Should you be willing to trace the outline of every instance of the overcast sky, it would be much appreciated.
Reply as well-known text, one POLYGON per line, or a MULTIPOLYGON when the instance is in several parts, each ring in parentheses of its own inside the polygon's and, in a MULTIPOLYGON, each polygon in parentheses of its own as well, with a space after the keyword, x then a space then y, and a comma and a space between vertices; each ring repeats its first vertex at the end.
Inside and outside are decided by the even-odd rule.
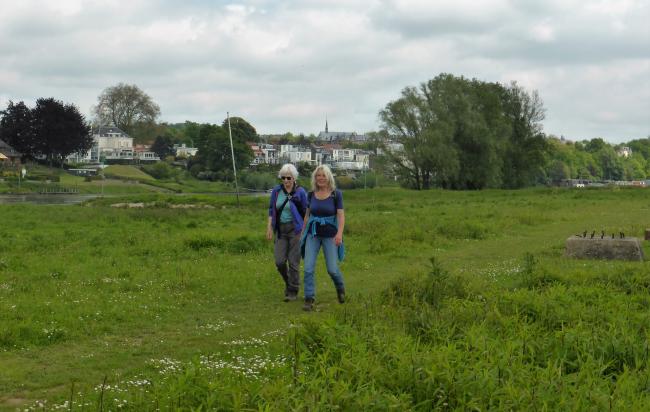
POLYGON ((444 72, 484 81, 506 83, 516 81, 530 91, 538 90, 546 109, 544 132, 576 140, 600 137, 614 143, 650 136, 650 9, 648 0, 459 0, 449 1, 427 0, 254 0, 237 2, 186 0, 92 0, 0 0, 0 108, 5 108, 9 100, 23 101, 31 106, 38 97, 53 97, 76 106, 88 117, 102 90, 121 82, 137 85, 161 107, 160 121, 221 123, 228 111, 249 121, 260 134, 292 132, 310 134, 323 130, 327 115, 330 131, 370 131, 379 129, 378 113, 389 101, 397 99, 405 86, 415 86, 444 72))

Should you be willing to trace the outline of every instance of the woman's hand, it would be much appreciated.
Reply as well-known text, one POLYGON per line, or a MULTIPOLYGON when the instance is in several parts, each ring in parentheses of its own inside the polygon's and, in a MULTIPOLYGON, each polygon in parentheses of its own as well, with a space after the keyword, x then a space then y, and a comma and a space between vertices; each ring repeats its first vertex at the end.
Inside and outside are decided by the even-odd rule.
POLYGON ((334 238, 335 244, 336 246, 340 246, 342 242, 342 238, 343 236, 341 232, 337 232, 337 233, 334 238))
POLYGON ((267 228, 266 235, 266 239, 270 241, 273 237, 273 232, 272 227, 268 226, 267 228))

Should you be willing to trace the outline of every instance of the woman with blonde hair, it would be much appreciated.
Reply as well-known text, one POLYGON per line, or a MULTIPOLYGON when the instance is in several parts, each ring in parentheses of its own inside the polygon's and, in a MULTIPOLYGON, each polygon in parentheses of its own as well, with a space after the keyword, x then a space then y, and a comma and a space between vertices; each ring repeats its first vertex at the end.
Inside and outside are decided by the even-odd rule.
POLYGON ((315 283, 314 278, 316 261, 319 251, 322 247, 327 269, 336 289, 339 303, 345 303, 345 290, 343 276, 337 263, 344 258, 343 235, 345 220, 342 191, 337 190, 333 175, 328 165, 320 165, 313 171, 311 180, 312 190, 308 195, 306 212, 304 221, 301 245, 304 249, 304 293, 305 299, 303 309, 307 311, 313 310, 315 299, 315 283))
POLYGON ((297 184, 298 171, 293 164, 284 164, 277 175, 282 181, 271 192, 268 214, 266 239, 271 240, 275 234, 274 250, 275 264, 277 269, 284 281, 285 286, 284 295, 285 302, 296 300, 299 291, 300 281, 299 271, 300 261, 300 235, 303 229, 304 217, 307 204, 307 196, 305 190, 297 184))

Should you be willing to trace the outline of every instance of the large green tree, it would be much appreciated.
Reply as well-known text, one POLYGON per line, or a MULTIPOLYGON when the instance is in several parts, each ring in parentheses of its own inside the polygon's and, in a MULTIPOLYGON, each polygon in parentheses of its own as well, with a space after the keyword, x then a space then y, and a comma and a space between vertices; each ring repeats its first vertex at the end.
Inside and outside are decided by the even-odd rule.
POLYGON ((174 154, 174 144, 173 139, 169 136, 165 135, 163 136, 157 136, 154 142, 151 146, 150 150, 158 155, 161 159, 165 159, 166 157, 174 154))
POLYGON ((408 186, 418 189, 426 189, 433 186, 461 189, 479 189, 491 187, 520 187, 535 181, 534 177, 542 172, 546 148, 540 122, 543 117, 541 101, 536 94, 530 95, 513 83, 509 88, 497 83, 490 83, 442 74, 416 87, 408 87, 403 90, 400 98, 387 104, 380 114, 383 127, 390 135, 395 136, 404 147, 402 152, 388 152, 387 156, 398 174, 408 186))
MULTIPOLYGON (((535 90, 530 94, 514 82, 509 87, 504 88, 502 98, 504 112, 509 121, 510 130, 505 149, 503 167, 503 175, 504 187, 511 188, 518 188, 535 184, 539 176, 543 174, 543 168, 546 161, 546 154, 549 149, 547 141, 542 131, 542 122, 546 116, 541 99, 535 90)), ((558 171, 557 164, 555 170, 558 171)))
POLYGON ((73 153, 87 151, 92 147, 93 141, 90 131, 90 127, 83 116, 73 104, 65 104, 53 98, 39 98, 32 112, 33 130, 38 143, 38 153, 46 156, 51 163, 62 164, 65 157, 73 153))
MULTIPOLYGON (((255 128, 248 122, 244 119, 240 117, 230 117, 230 127, 232 132, 233 140, 243 141, 244 142, 257 142, 259 138, 255 128)), ((228 129, 228 119, 224 119, 222 126, 227 132, 228 129)))
MULTIPOLYGON (((230 140, 227 128, 216 125, 208 124, 204 124, 199 127, 199 132, 196 138, 198 151, 197 158, 192 161, 191 167, 196 171, 208 171, 212 173, 210 176, 221 179, 228 180, 232 177, 232 160, 230 140)), ((233 129, 232 140, 236 166, 239 171, 248 167, 253 157, 252 149, 246 144, 246 135, 242 133, 235 133, 233 129)))
POLYGON ((1 117, 0 122, 0 138, 19 152, 28 157, 37 154, 39 145, 33 130, 32 113, 31 109, 25 105, 25 103, 21 101, 15 104, 10 100, 6 109, 0 112, 1 117))
POLYGON ((98 104, 94 108, 97 122, 101 125, 112 125, 118 127, 126 133, 133 136, 136 131, 149 128, 154 127, 156 119, 160 114, 160 108, 148 95, 135 85, 120 83, 118 85, 106 88, 98 97, 98 104))
POLYGON ((93 140, 90 134, 90 128, 84 117, 74 105, 64 103, 53 98, 40 98, 33 109, 28 108, 22 101, 17 104, 10 102, 6 110, 2 112, 3 116, 0 122, 0 134, 6 142, 28 157, 45 156, 51 163, 55 162, 61 164, 64 158, 72 153, 85 151, 91 148, 93 140))

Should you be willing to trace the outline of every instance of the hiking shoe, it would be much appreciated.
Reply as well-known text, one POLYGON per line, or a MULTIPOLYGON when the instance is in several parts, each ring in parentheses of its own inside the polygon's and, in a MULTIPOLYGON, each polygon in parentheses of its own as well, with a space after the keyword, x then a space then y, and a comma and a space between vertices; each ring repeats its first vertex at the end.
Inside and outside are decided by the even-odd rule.
POLYGON ((303 309, 305 311, 312 311, 314 308, 314 299, 312 298, 306 298, 304 302, 303 309))
POLYGON ((284 300, 285 302, 296 301, 297 299, 297 294, 293 293, 288 293, 287 295, 286 293, 284 300))
POLYGON ((341 289, 342 290, 337 290, 337 296, 338 302, 342 304, 345 303, 345 290, 341 289))

